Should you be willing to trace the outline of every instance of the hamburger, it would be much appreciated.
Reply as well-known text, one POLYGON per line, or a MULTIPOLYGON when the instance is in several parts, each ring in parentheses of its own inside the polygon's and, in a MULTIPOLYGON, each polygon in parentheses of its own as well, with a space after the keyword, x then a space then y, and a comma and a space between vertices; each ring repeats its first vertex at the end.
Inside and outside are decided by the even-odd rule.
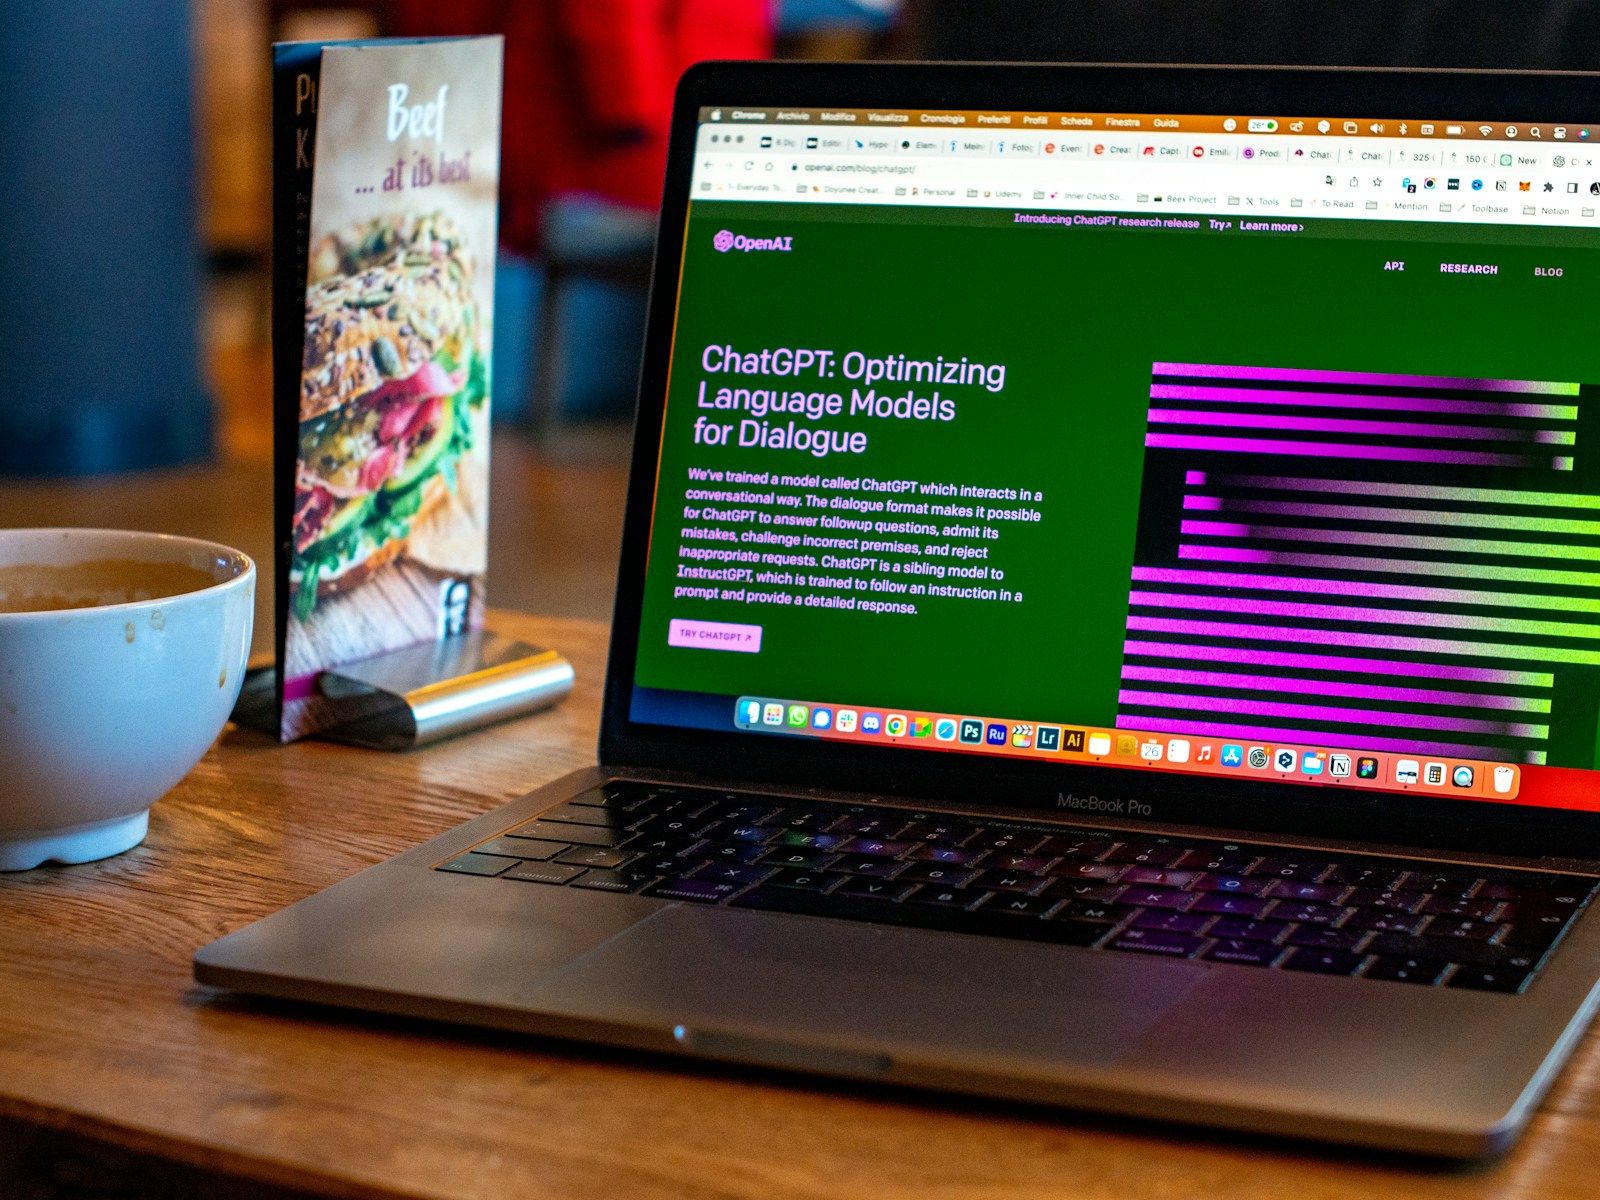
POLYGON ((292 529, 291 580, 296 615, 304 621, 321 597, 352 588, 405 553, 414 527, 449 500, 456 486, 455 463, 472 446, 471 414, 486 398, 486 370, 479 347, 477 306, 472 290, 472 261, 454 227, 438 213, 381 218, 317 242, 311 255, 299 413, 298 456, 292 529))

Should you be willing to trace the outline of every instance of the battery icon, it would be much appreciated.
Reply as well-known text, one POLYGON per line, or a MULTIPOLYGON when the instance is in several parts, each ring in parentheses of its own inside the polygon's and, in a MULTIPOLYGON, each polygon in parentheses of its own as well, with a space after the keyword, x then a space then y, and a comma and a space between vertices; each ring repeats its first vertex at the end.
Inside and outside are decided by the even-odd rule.
POLYGON ((1279 125, 1275 119, 1250 119, 1247 124, 1248 131, 1254 133, 1272 133, 1277 131, 1279 125))

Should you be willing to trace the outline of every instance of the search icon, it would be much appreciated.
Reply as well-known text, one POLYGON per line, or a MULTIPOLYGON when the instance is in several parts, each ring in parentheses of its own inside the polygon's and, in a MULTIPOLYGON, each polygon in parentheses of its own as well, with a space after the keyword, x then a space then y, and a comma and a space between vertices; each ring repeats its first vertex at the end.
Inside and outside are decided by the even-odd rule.
POLYGON ((1540 127, 1531 127, 1530 134, 1533 137, 1538 138, 1542 137, 1540 127))

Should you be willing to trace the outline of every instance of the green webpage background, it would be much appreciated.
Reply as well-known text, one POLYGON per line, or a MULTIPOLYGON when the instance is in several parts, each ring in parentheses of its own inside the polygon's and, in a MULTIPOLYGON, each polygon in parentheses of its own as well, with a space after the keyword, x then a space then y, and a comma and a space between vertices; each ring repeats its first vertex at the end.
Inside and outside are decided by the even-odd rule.
POLYGON ((1595 236, 1581 231, 1434 227, 1400 222, 1306 220, 1301 234, 1230 230, 1185 230, 1014 224, 1012 211, 705 202, 690 205, 635 681, 645 687, 1114 726, 1153 361, 1565 381, 1600 380, 1600 337, 1594 299, 1595 236), (914 597, 916 616, 674 597, 683 546, 732 544, 683 541, 689 469, 900 478, 1036 490, 1041 522, 1003 524, 991 558, 1021 603, 914 597), (853 381, 708 374, 701 353, 712 343, 744 352, 783 347, 1005 364, 1005 389, 879 382, 879 394, 953 397, 954 421, 910 421, 847 415, 853 381), (733 423, 751 414, 697 409, 701 381, 713 393, 719 385, 841 391, 847 413, 804 423, 867 433, 866 452, 819 458, 800 450, 694 444, 697 416, 733 423), (755 655, 667 645, 671 618, 762 625, 762 649, 755 655), (718 252, 712 239, 722 229, 750 238, 792 237, 789 252, 718 252), (1440 251, 1453 260, 1499 262, 1497 277, 1439 274, 1440 251), (1561 278, 1535 277, 1535 266, 1561 266, 1561 278))

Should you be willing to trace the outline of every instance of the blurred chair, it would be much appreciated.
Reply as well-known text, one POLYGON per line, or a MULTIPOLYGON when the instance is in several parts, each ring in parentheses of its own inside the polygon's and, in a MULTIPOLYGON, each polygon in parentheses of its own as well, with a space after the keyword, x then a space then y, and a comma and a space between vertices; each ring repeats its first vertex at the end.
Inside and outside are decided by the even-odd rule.
POLYGON ((7 331, 9 383, 0 397, 0 473, 71 475, 154 467, 205 458, 212 447, 214 414, 201 382, 199 347, 201 265, 197 239, 191 20, 188 0, 79 0, 69 3, 0 4, 0 74, 8 80, 0 133, 0 323, 7 331))

